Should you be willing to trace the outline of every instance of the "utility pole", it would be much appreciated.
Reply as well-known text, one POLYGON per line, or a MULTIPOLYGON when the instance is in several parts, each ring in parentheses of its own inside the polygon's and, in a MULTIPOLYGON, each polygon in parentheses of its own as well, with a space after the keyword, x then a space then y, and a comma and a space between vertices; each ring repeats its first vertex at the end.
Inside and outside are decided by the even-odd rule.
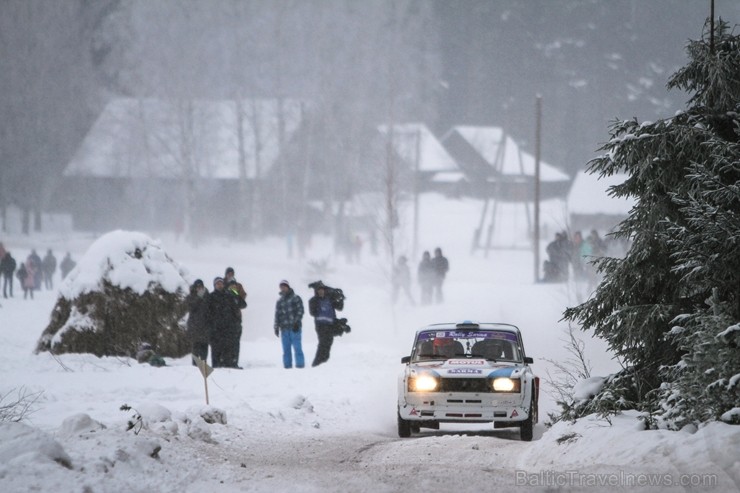
POLYGON ((541 95, 537 95, 536 100, 536 109, 535 162, 534 187, 534 229, 533 234, 534 266, 534 279, 535 283, 539 282, 540 254, 540 169, 541 147, 541 127, 542 99, 541 95))
POLYGON ((415 134, 416 140, 415 139, 414 186, 414 210, 413 239, 412 258, 417 259, 419 228, 419 178, 420 166, 421 132, 421 128, 417 127, 415 134))

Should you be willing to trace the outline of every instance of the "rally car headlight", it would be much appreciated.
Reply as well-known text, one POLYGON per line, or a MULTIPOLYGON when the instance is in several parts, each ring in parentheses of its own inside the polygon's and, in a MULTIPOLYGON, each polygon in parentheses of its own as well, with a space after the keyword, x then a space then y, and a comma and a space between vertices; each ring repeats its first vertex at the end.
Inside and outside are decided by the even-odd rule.
POLYGON ((408 381, 408 385, 409 391, 424 392, 429 392, 437 390, 439 386, 439 380, 431 375, 419 375, 415 377, 410 377, 408 381))
POLYGON ((505 378, 494 378, 491 383, 492 389, 496 392, 501 392, 520 393, 521 383, 519 379, 505 378))

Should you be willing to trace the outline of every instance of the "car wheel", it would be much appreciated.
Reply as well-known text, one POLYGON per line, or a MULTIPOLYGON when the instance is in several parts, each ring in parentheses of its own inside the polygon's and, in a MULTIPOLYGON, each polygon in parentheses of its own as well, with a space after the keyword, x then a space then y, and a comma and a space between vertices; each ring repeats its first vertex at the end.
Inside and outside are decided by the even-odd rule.
POLYGON ((408 420, 406 420, 401 417, 400 412, 397 414, 398 426, 398 436, 402 438, 406 438, 411 436, 411 425, 408 420))
POLYGON ((530 407, 529 414, 526 420, 522 422, 520 430, 520 439, 523 441, 532 441, 533 437, 534 425, 537 421, 538 405, 535 396, 534 387, 532 390, 532 398, 530 402, 530 407))

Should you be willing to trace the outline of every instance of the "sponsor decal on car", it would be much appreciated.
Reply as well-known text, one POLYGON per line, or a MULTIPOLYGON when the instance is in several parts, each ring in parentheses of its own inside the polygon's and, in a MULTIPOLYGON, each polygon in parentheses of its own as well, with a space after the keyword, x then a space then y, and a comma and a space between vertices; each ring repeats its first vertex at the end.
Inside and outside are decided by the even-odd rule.
POLYGON ((447 364, 451 366, 459 365, 460 366, 481 366, 486 365, 486 360, 447 360, 447 364))
POLYGON ((500 368, 493 371, 488 375, 488 378, 515 377, 517 376, 515 367, 506 367, 504 368, 500 368))
POLYGON ((457 368, 459 369, 454 369, 448 370, 448 374, 482 374, 482 370, 478 369, 470 368, 457 368))

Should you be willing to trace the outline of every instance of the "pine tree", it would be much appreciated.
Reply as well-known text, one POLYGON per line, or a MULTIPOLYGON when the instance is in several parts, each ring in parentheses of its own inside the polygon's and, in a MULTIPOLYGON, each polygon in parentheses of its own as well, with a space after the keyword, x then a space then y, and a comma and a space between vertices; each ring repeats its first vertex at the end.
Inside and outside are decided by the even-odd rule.
POLYGON ((710 45, 708 29, 702 39, 688 44, 689 63, 672 77, 667 86, 693 92, 686 111, 665 120, 641 124, 634 120, 617 122, 611 127, 610 140, 600 148, 607 153, 589 163, 589 171, 605 177, 622 171, 630 177, 610 191, 615 197, 634 197, 637 204, 613 236, 631 240, 631 246, 624 259, 601 258, 596 264, 604 276, 593 297, 581 305, 566 310, 564 318, 577 322, 608 341, 610 347, 625 365, 623 371, 607 380, 601 395, 589 406, 581 406, 580 413, 613 411, 630 406, 659 416, 663 425, 680 426, 683 422, 716 419, 737 406, 740 368, 740 327, 740 147, 740 37, 731 34, 725 22, 715 28, 714 45, 710 45))

